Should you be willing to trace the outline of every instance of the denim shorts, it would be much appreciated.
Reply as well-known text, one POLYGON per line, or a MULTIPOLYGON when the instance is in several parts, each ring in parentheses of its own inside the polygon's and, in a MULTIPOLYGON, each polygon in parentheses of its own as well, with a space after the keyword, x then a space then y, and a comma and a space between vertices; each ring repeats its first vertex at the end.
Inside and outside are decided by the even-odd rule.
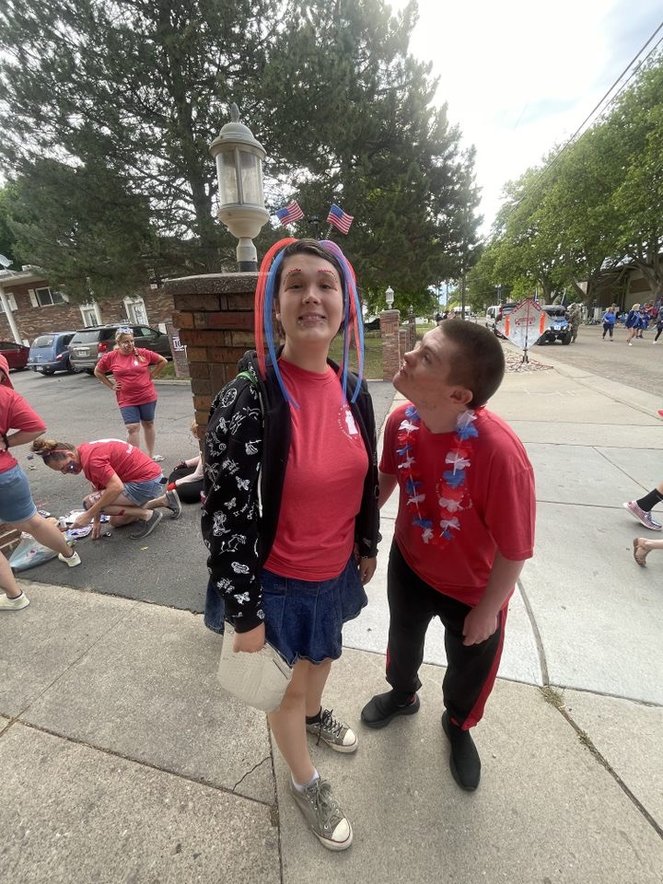
MULTIPOLYGON (((276 648, 291 666, 300 658, 318 664, 327 659, 338 659, 342 652, 342 624, 357 617, 368 600, 360 578, 358 565, 353 555, 339 577, 319 582, 304 581, 280 576, 266 570, 261 571, 261 579, 265 617, 266 640, 276 648)), ((211 580, 208 584, 205 611, 205 626, 218 633, 223 633, 225 602, 211 580)))
POLYGON ((143 421, 150 422, 154 420, 157 401, 155 400, 151 402, 139 405, 129 405, 121 406, 120 409, 124 423, 129 424, 139 423, 143 421))
POLYGON ((36 514, 37 510, 32 497, 27 477, 18 464, 8 470, 0 473, 0 521, 11 523, 23 522, 36 514))
POLYGON ((140 482, 128 482, 124 483, 124 494, 137 505, 140 505, 163 495, 164 491, 165 479, 162 474, 161 477, 140 482))

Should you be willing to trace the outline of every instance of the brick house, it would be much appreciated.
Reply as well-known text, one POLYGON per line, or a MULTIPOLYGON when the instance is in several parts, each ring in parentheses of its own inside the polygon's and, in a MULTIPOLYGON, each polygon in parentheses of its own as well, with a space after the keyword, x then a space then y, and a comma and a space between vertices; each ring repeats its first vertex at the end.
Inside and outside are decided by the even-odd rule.
POLYGON ((126 320, 132 324, 147 324, 165 331, 165 322, 172 319, 173 307, 172 297, 161 288, 147 286, 141 293, 84 304, 70 303, 67 296, 50 288, 45 274, 34 267, 24 267, 20 272, 0 271, 0 340, 18 340, 28 345, 39 335, 50 332, 76 330, 85 327, 126 320))

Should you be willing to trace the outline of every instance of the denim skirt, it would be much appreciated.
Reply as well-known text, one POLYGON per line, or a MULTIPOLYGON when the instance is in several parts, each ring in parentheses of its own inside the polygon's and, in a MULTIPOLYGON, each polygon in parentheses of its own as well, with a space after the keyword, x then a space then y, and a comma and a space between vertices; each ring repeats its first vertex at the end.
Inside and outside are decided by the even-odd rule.
MULTIPOLYGON (((359 566, 352 555, 340 576, 325 581, 313 582, 279 576, 266 570, 261 571, 261 580, 265 618, 266 640, 276 648, 291 666, 300 658, 319 664, 327 659, 338 659, 342 652, 342 627, 344 623, 357 617, 368 600, 359 575, 359 566)), ((224 601, 212 581, 208 582, 205 612, 205 625, 215 632, 222 633, 225 611, 224 601)))
POLYGON ((0 521, 11 523, 21 522, 29 519, 36 514, 37 510, 32 497, 27 477, 18 464, 8 470, 0 473, 0 521))

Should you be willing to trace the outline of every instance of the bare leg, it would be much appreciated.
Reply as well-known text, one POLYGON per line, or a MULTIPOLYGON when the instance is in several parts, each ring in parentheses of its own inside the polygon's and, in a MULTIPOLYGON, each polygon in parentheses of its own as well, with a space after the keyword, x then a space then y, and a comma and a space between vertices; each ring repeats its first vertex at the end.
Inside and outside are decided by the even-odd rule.
POLYGON ((155 433, 154 421, 141 421, 144 434, 146 451, 150 457, 154 457, 154 451, 156 432, 155 433))
POLYGON ((295 782, 302 785, 310 782, 316 772, 311 760, 308 748, 305 723, 306 701, 310 671, 314 666, 307 661, 299 660, 294 665, 292 678, 279 709, 268 714, 269 723, 278 747, 288 766, 295 782))
POLYGON ((4 555, 0 551, 0 589, 4 590, 5 594, 10 598, 18 598, 22 591, 17 582, 14 576, 8 561, 4 555))
POLYGON ((307 685, 305 708, 306 715, 310 717, 317 715, 321 708, 321 704, 322 694, 331 669, 332 660, 326 660, 319 664, 310 664, 310 672, 307 685))
POLYGON ((37 513, 29 519, 21 522, 13 523, 16 527, 32 536, 41 544, 59 553, 68 559, 73 553, 73 549, 68 544, 63 534, 54 523, 47 520, 37 513))
POLYGON ((663 540, 651 540, 640 537, 633 540, 633 551, 636 562, 643 567, 645 566, 648 553, 654 549, 663 549, 663 540))
POLYGON ((131 424, 126 424, 127 434, 127 442, 137 448, 140 448, 140 423, 133 423, 131 424))
MULTIPOLYGON (((141 519, 146 521, 151 515, 150 511, 147 507, 140 507, 132 502, 121 492, 115 499, 112 504, 106 504, 103 509, 103 513, 111 516, 110 524, 115 527, 131 524, 141 519)), ((98 491, 90 494, 83 501, 84 510, 87 510, 98 501, 102 493, 98 491)))

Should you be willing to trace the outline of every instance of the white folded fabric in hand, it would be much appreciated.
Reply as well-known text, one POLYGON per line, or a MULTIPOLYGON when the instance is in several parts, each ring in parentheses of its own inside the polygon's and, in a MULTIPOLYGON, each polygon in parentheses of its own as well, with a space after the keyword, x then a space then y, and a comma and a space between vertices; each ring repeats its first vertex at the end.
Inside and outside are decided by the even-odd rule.
POLYGON ((231 625, 226 622, 222 644, 221 658, 218 671, 218 680, 223 690, 249 705, 266 712, 271 712, 279 707, 292 676, 292 669, 275 648, 267 643, 259 652, 233 652, 233 642, 235 631, 231 625))

